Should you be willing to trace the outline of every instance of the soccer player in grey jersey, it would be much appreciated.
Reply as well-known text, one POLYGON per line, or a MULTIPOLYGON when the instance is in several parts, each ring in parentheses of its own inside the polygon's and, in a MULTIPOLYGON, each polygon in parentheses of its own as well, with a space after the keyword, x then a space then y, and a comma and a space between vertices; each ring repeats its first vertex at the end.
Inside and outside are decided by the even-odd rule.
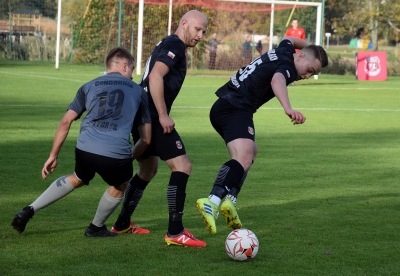
POLYGON ((286 113, 294 124, 303 124, 306 119, 303 114, 291 108, 287 87, 291 82, 309 78, 319 73, 323 67, 328 66, 328 59, 325 51, 321 46, 309 45, 306 41, 292 37, 285 37, 281 42, 278 48, 270 50, 236 72, 226 84, 217 90, 216 94, 219 98, 212 107, 210 113, 210 120, 214 128, 224 140, 231 157, 220 169, 210 194, 208 198, 197 199, 196 205, 203 217, 207 228, 212 235, 216 233, 215 219, 217 218, 219 209, 223 215, 228 226, 234 229, 241 228, 242 225, 235 207, 237 196, 241 189, 250 168, 257 154, 257 145, 254 140, 256 134, 253 121, 253 115, 259 107, 274 97, 278 99, 286 113), (221 205, 221 200, 225 197, 225 201, 221 205), (294 49, 301 49, 297 54, 294 49))
POLYGON ((178 133, 175 129, 175 121, 169 116, 172 105, 180 90, 186 74, 186 59, 185 52, 187 47, 194 47, 199 42, 207 28, 208 20, 201 12, 192 9, 182 17, 175 33, 166 37, 156 45, 147 62, 144 74, 140 83, 148 92, 149 100, 149 106, 152 118, 152 142, 143 155, 138 158, 139 166, 139 171, 133 178, 127 188, 123 205, 119 216, 111 231, 119 233, 132 234, 139 234, 148 233, 147 229, 136 227, 130 219, 145 189, 157 171, 159 158, 167 164, 171 171, 167 192, 169 215, 168 231, 164 238, 165 242, 169 245, 173 244, 194 247, 205 247, 206 243, 195 238, 183 225, 182 219, 186 192, 186 187, 192 166, 186 154, 184 145, 178 133))
POLYGON ((133 174, 132 160, 141 155, 150 143, 151 137, 151 120, 146 92, 138 85, 131 80, 134 67, 134 58, 126 49, 118 47, 111 50, 106 57, 107 74, 85 84, 80 88, 61 121, 56 132, 49 158, 45 163, 42 170, 43 180, 54 171, 58 163, 58 155, 74 120, 79 119, 86 110, 86 115, 82 121, 75 151, 75 172, 57 179, 31 204, 15 215, 11 224, 20 234, 24 231, 27 223, 37 211, 44 208, 65 196, 77 188, 88 185, 97 172, 109 186, 100 200, 94 219, 84 233, 89 237, 112 237, 118 234, 109 232, 104 224, 107 219, 117 207, 121 201, 127 185, 133 174), (136 127, 141 136, 132 151, 130 140, 131 133, 136 127))

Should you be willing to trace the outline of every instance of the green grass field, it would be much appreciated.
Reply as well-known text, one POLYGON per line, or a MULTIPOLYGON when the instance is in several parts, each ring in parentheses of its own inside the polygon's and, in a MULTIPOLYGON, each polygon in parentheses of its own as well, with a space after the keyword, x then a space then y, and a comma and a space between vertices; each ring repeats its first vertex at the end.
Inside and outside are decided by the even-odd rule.
MULTIPOLYGON (((151 230, 151 234, 146 236, 133 235, 107 239, 87 238, 82 234, 93 218, 99 200, 108 186, 97 176, 88 187, 81 188, 36 214, 23 234, 18 234, 10 225, 13 215, 23 207, 32 203, 57 177, 74 172, 74 149, 80 121, 74 123, 59 157, 59 167, 46 181, 41 179, 41 169, 48 156, 56 128, 77 90, 83 83, 101 75, 104 69, 97 66, 61 64, 59 70, 54 70, 54 64, 40 63, 6 63, 0 64, 1 87, 0 92, 0 175, 2 191, 0 197, 0 275, 183 275, 400 275, 399 173, 400 169, 400 78, 390 78, 385 82, 358 82, 352 77, 321 75, 318 80, 310 79, 289 87, 292 106, 305 114, 307 120, 304 125, 292 125, 275 99, 263 106, 254 116, 259 152, 238 200, 239 213, 244 226, 256 234, 260 243, 260 249, 255 259, 245 263, 232 262, 225 253, 224 242, 230 231, 220 217, 217 222, 218 231, 217 235, 209 235, 195 207, 195 199, 208 196, 219 167, 229 158, 223 142, 210 125, 208 117, 209 108, 216 99, 214 91, 228 80, 228 76, 188 76, 171 113, 193 165, 193 171, 188 183, 184 223, 197 237, 207 242, 207 247, 200 249, 165 246, 164 240, 168 219, 166 192, 170 172, 164 163, 160 163, 159 173, 149 186, 133 217, 138 224, 151 230)), ((110 227, 118 215, 118 208, 106 224, 110 227)))

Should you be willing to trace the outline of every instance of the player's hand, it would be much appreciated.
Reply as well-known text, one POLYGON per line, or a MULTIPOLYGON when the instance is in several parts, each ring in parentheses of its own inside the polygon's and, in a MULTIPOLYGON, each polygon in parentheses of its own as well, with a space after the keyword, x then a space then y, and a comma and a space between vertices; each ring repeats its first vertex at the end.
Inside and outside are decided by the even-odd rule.
POLYGON ((56 167, 58 163, 57 158, 58 157, 49 157, 47 161, 45 163, 42 170, 42 178, 45 179, 46 179, 47 175, 52 173, 56 167))
POLYGON ((306 117, 300 112, 293 110, 285 110, 285 112, 289 117, 294 125, 298 124, 302 124, 306 121, 306 117))
POLYGON ((163 133, 166 134, 172 132, 175 126, 175 123, 172 118, 167 115, 163 116, 161 116, 159 117, 159 121, 161 125, 163 128, 163 133))

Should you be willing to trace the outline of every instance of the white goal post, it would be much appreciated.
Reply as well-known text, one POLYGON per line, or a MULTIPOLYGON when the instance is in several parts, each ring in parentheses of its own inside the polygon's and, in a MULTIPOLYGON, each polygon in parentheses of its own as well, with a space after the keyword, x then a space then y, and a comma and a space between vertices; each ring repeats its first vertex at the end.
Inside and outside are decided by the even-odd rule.
MULTIPOLYGON (((283 5, 287 5, 294 6, 292 5, 307 6, 313 6, 317 7, 316 29, 316 39, 315 44, 320 46, 321 42, 321 36, 322 14, 322 2, 309 2, 295 1, 263 0, 219 0, 217 1, 226 2, 235 2, 250 3, 254 3, 271 4, 272 6, 272 13, 274 12, 274 4, 283 5)), ((271 18, 270 38, 271 37, 272 39, 273 35, 273 23, 274 17, 272 14, 271 18)), ((270 44, 270 48, 272 48, 271 46, 270 44)))
MULTIPOLYGON (((271 4, 272 8, 271 20, 270 27, 270 37, 272 38, 273 36, 274 12, 274 4, 289 5, 294 6, 292 5, 307 6, 313 6, 317 7, 316 30, 316 35, 315 44, 317 45, 321 45, 321 39, 322 11, 322 3, 320 2, 311 2, 293 1, 289 1, 261 0, 219 0, 217 1, 232 2, 255 3, 271 4)), ((272 49, 272 39, 271 40, 270 38, 269 49, 272 49)), ((314 79, 318 80, 318 75, 314 75, 314 79)))
MULTIPOLYGON (((273 13, 274 4, 280 5, 301 6, 313 6, 317 8, 316 29, 315 45, 321 45, 321 36, 322 14, 322 2, 310 2, 296 1, 262 0, 216 0, 223 2, 235 2, 250 3, 271 4, 272 10, 271 18, 270 37, 273 38, 273 22, 274 18, 273 13)), ((144 0, 139 0, 139 4, 138 25, 137 47, 136 74, 141 76, 142 52, 143 30, 143 12, 144 0)), ((169 0, 170 6, 169 12, 171 13, 172 0, 169 0)), ((272 47, 272 39, 270 39, 270 50, 272 47)), ((169 18, 172 17, 170 13, 169 18)), ((170 25, 169 30, 170 32, 170 25)))

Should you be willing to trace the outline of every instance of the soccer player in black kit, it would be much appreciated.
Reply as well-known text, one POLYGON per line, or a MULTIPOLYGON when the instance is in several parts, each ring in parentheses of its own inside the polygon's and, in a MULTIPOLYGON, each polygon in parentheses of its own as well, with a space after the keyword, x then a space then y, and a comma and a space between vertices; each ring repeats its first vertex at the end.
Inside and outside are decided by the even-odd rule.
POLYGON ((255 141, 256 134, 253 121, 253 114, 265 103, 275 97, 279 100, 285 112, 294 124, 303 124, 306 119, 303 114, 292 109, 289 100, 287 86, 294 81, 305 79, 317 74, 328 65, 328 59, 325 51, 321 46, 310 45, 302 39, 291 37, 285 37, 276 49, 272 49, 254 60, 236 72, 226 84, 217 90, 216 94, 219 98, 212 107, 210 113, 210 120, 214 128, 224 140, 231 157, 220 169, 210 194, 208 198, 201 198, 197 200, 196 207, 203 217, 208 231, 212 234, 217 233, 215 221, 220 210, 229 228, 240 229, 242 225, 235 207, 237 197, 245 180, 247 173, 257 154, 257 145, 255 141), (297 54, 294 49, 301 49, 297 54), (221 204, 222 198, 226 199, 221 204))
POLYGON ((171 174, 167 190, 167 196, 169 211, 169 218, 168 231, 165 237, 165 242, 169 245, 173 244, 194 247, 205 247, 206 243, 195 238, 188 230, 184 229, 182 219, 186 194, 186 187, 192 166, 186 154, 184 145, 178 133, 175 129, 175 123, 169 115, 172 105, 180 90, 185 77, 187 68, 185 52, 187 47, 194 47, 199 42, 206 30, 208 23, 207 18, 199 11, 191 10, 182 17, 175 33, 166 37, 157 44, 147 62, 140 84, 148 93, 149 99, 149 107, 152 119, 152 140, 150 145, 144 153, 138 160, 139 166, 139 171, 132 179, 125 193, 125 199, 119 216, 111 231, 123 234, 137 233, 142 234, 149 233, 149 230, 137 227, 130 219, 147 185, 156 174, 158 166, 158 158, 166 162, 171 170, 171 174))

